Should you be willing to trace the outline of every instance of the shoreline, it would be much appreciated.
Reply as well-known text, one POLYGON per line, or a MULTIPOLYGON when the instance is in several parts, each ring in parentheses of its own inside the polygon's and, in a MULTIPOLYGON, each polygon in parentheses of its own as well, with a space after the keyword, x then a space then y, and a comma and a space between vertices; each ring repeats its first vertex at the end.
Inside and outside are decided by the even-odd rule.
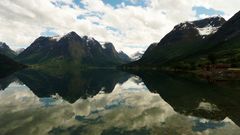
POLYGON ((146 72, 150 71, 155 72, 165 72, 181 74, 189 74, 189 73, 197 76, 204 79, 215 81, 240 81, 240 68, 216 68, 208 70, 199 69, 195 70, 184 70, 168 68, 157 68, 153 67, 155 68, 121 68, 121 70, 126 71, 131 73, 132 72, 146 72))

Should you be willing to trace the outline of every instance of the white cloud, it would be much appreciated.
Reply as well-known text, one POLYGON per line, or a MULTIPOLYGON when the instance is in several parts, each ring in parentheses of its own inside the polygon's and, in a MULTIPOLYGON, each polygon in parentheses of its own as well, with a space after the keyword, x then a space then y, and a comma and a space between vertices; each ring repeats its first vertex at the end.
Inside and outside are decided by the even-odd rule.
MULTIPOLYGON (((11 0, 0 0, 0 41, 4 41, 13 48, 17 48, 26 47, 43 32, 48 28, 54 28, 58 34, 63 34, 71 31, 75 31, 81 35, 86 35, 94 37, 100 41, 108 41, 113 42, 118 50, 123 50, 130 54, 140 50, 144 49, 153 42, 157 42, 168 32, 173 28, 173 26, 183 21, 196 19, 196 13, 191 8, 195 6, 202 6, 215 9, 226 12, 224 17, 228 18, 239 10, 240 1, 231 0, 227 1, 221 0, 216 1, 208 0, 190 0, 186 1, 180 0, 145 0, 149 3, 147 7, 123 5, 117 8, 113 7, 109 4, 105 4, 100 0, 81 0, 84 5, 85 3, 85 8, 81 8, 70 0, 62 0, 65 4, 57 7, 52 4, 52 2, 59 2, 59 0, 11 0), (76 19, 80 15, 85 18, 76 19)), ((135 0, 131 0, 131 2, 138 2, 135 0)))

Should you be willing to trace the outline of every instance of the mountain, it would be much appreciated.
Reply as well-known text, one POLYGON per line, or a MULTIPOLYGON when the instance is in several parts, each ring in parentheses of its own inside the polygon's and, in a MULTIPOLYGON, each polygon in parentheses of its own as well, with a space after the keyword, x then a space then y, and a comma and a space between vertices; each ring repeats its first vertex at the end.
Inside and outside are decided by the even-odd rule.
POLYGON ((12 74, 11 73, 16 71, 17 70, 24 68, 25 66, 16 62, 10 58, 4 55, 0 54, 0 66, 1 64, 0 69, 0 78, 7 76, 8 74, 12 74))
POLYGON ((181 60, 181 63, 184 63, 184 65, 191 65, 191 63, 195 63, 193 64, 198 66, 196 67, 201 67, 205 66, 210 63, 211 64, 213 64, 228 67, 240 67, 240 16, 240 12, 238 12, 220 27, 217 32, 208 38, 205 42, 202 48, 198 48, 198 52, 191 55, 181 60))
POLYGON ((12 58, 16 57, 16 53, 12 50, 11 49, 6 43, 2 42, 0 42, 0 54, 2 54, 11 58, 12 58))
POLYGON ((118 56, 124 61, 127 63, 131 61, 132 60, 127 54, 122 51, 120 51, 119 53, 118 51, 118 56))
POLYGON ((237 13, 226 22, 210 40, 212 43, 215 42, 219 44, 219 43, 228 42, 233 39, 235 38, 239 38, 240 32, 240 11, 237 13))
POLYGON ((83 66, 98 66, 100 67, 113 66, 126 63, 127 61, 123 60, 119 55, 112 43, 107 43, 101 44, 93 38, 85 36, 81 37, 75 32, 71 32, 61 37, 60 36, 54 37, 40 37, 37 39, 17 57, 18 60, 26 64, 42 64, 57 65, 55 64, 63 65, 67 65, 71 64, 83 66))
POLYGON ((212 47, 211 48, 207 50, 203 51, 195 56, 198 60, 201 59, 208 59, 206 58, 210 56, 207 54, 211 54, 212 57, 214 57, 216 63, 232 64, 231 65, 231 66, 236 67, 240 67, 240 21, 240 12, 238 12, 223 25, 207 42, 208 45, 212 47))
POLYGON ((122 62, 127 63, 131 61, 131 60, 127 54, 122 51, 118 52, 116 50, 113 44, 109 42, 108 42, 101 44, 105 54, 106 55, 109 57, 115 58, 116 59, 120 59, 122 62))
POLYGON ((131 59, 134 61, 136 61, 140 59, 141 59, 142 55, 143 57, 144 52, 140 51, 137 51, 137 52, 131 55, 131 59))
POLYGON ((159 43, 155 43, 151 44, 144 54, 141 59, 128 65, 129 66, 151 67, 168 66, 169 64, 178 62, 183 59, 187 57, 195 54, 201 50, 203 50, 207 48, 211 48, 204 44, 215 34, 222 25, 226 22, 224 18, 217 16, 218 17, 213 17, 195 21, 189 22, 180 23, 180 24, 175 26, 173 30, 170 32, 164 37, 162 39, 159 43))

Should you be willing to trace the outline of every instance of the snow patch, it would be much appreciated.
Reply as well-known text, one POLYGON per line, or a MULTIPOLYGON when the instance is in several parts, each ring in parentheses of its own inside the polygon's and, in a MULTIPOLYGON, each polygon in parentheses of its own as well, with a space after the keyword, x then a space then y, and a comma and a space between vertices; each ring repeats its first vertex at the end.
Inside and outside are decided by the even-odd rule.
POLYGON ((92 37, 90 37, 86 36, 86 41, 88 49, 91 45, 91 42, 94 42, 96 40, 92 37), (89 42, 90 42, 90 43, 89 44, 89 42))
POLYGON ((93 37, 84 36, 86 37, 87 46, 90 50, 91 48, 90 47, 95 40, 93 37))
POLYGON ((106 49, 106 48, 105 44, 101 44, 102 48, 105 49, 106 49))
POLYGON ((96 40, 92 37, 87 37, 87 42, 93 41, 96 40))
POLYGON ((196 109, 200 110, 204 110, 210 112, 220 111, 220 109, 214 104, 212 104, 208 102, 200 102, 198 108, 196 109))
POLYGON ((131 54, 131 59, 136 61, 137 60, 141 59, 142 55, 143 57, 144 52, 142 50, 141 52, 139 51, 137 52, 132 55, 131 54))
POLYGON ((105 43, 107 42, 99 42, 102 48, 105 49, 106 49, 105 43))
POLYGON ((204 36, 213 34, 217 32, 219 28, 220 27, 216 27, 209 25, 208 26, 201 28, 196 28, 201 36, 204 36))
POLYGON ((181 28, 185 29, 187 26, 187 24, 186 23, 182 25, 181 28))
POLYGON ((121 51, 117 51, 119 54, 122 53, 124 54, 124 52, 120 50, 121 51))
POLYGON ((51 40, 54 40, 58 42, 62 37, 63 36, 58 36, 60 35, 51 37, 51 40))

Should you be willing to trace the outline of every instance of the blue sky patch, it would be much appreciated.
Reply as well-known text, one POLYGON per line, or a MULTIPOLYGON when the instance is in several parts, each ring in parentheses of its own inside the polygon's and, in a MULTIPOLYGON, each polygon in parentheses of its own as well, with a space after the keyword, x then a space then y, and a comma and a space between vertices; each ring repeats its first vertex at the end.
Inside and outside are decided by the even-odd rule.
POLYGON ((66 2, 60 0, 58 1, 53 1, 55 2, 51 1, 51 2, 55 7, 62 8, 64 6, 69 6, 70 8, 74 8, 74 5, 65 3, 66 2))
POLYGON ((94 25, 98 25, 99 27, 100 23, 98 22, 92 22, 94 25))
POLYGON ((123 3, 127 6, 137 6, 146 7, 147 5, 147 1, 149 0, 104 0, 102 1, 106 4, 108 4, 114 7, 117 7, 123 3))
POLYGON ((80 7, 80 8, 85 9, 85 5, 80 1, 82 0, 73 0, 73 3, 80 7))
POLYGON ((108 31, 112 31, 120 35, 123 34, 122 31, 116 28, 110 26, 106 26, 106 28, 108 31))
POLYGON ((61 8, 61 7, 66 5, 67 4, 61 1, 56 1, 54 2, 50 2, 55 6, 61 8))
POLYGON ((49 37, 58 35, 55 31, 55 29, 53 28, 46 28, 46 30, 39 35, 49 37))
POLYGON ((94 11, 90 12, 76 16, 78 17, 76 18, 81 20, 82 19, 86 19, 88 17, 96 17, 100 19, 101 19, 104 14, 105 13, 97 12, 92 12, 94 11))
POLYGON ((198 17, 203 14, 210 15, 208 16, 220 15, 224 15, 224 12, 220 10, 218 10, 211 8, 208 9, 208 8, 201 6, 196 6, 191 9, 194 11, 196 11, 198 17))
POLYGON ((113 32, 120 31, 118 29, 110 26, 107 26, 106 29, 108 30, 115 31, 113 32))

